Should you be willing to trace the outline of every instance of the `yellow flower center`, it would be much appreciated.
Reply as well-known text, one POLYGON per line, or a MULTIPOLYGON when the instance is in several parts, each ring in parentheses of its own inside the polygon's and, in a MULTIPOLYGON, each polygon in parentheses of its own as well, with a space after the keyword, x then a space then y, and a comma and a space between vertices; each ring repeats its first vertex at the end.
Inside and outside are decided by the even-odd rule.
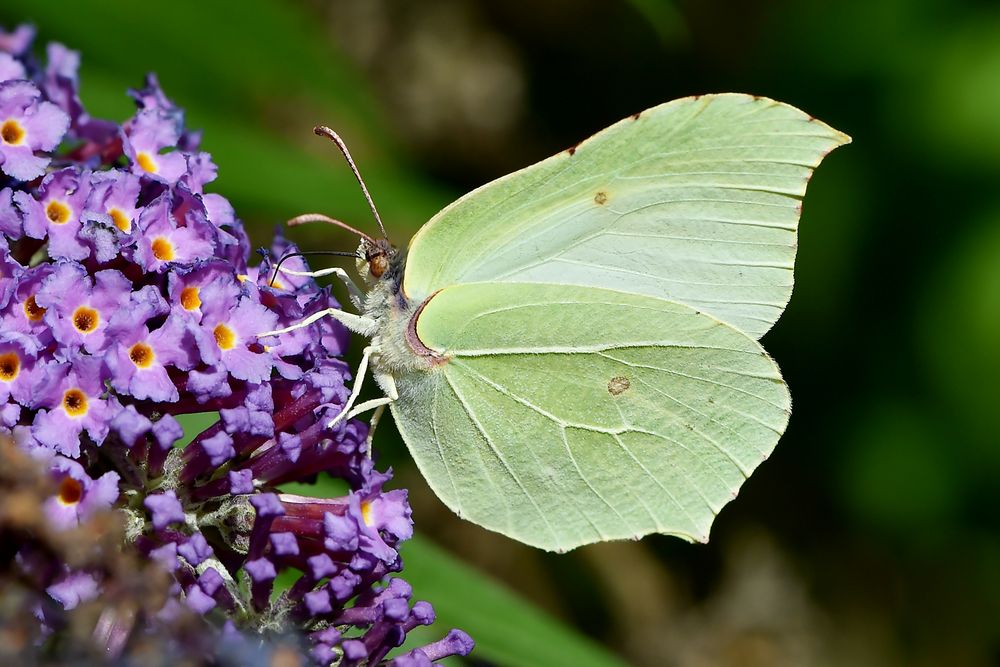
POLYGON ((219 323, 214 329, 213 333, 218 346, 221 350, 228 350, 234 348, 236 341, 236 336, 234 331, 227 325, 223 323, 219 323))
POLYGON ((145 152, 139 152, 136 157, 137 164, 146 172, 155 174, 158 170, 158 165, 149 153, 145 152))
POLYGON ((371 506, 371 502, 367 501, 363 501, 360 506, 361 511, 364 522, 367 526, 371 526, 373 522, 372 511, 371 506))
POLYGON ((180 302, 183 308, 190 311, 200 308, 201 304, 199 289, 197 286, 188 286, 181 291, 180 298, 180 302))
POLYGON ((174 246, 172 244, 167 238, 161 236, 153 239, 151 246, 152 251, 155 257, 161 261, 172 261, 175 256, 174 246))
POLYGON ((85 306, 80 306, 74 312, 72 318, 73 324, 77 331, 81 333, 88 334, 94 331, 98 326, 100 319, 98 311, 92 308, 85 306))
POLYGON ((16 119, 8 119, 0 127, 0 138, 2 138, 3 142, 9 145, 18 145, 22 143, 25 137, 26 133, 21 124, 16 119))
POLYGON ((87 398, 83 391, 76 388, 65 391, 62 404, 65 411, 69 416, 74 417, 84 415, 87 411, 88 407, 87 402, 87 398))
POLYGON ((121 231, 127 233, 131 230, 131 220, 124 212, 117 208, 111 208, 108 212, 108 214, 111 218, 114 225, 121 231))
POLYGON ((58 491, 58 499, 61 504, 68 506, 75 505, 82 499, 83 491, 82 484, 74 478, 67 476, 60 483, 58 491))
POLYGON ((146 343, 140 342, 133 345, 129 351, 129 357, 136 367, 143 369, 150 367, 153 363, 155 356, 153 349, 146 343))
POLYGON ((8 382, 12 382, 18 376, 20 367, 20 358, 15 352, 12 351, 0 354, 0 380, 8 382))
POLYGON ((69 219, 71 215, 71 210, 66 204, 57 200, 54 200, 49 202, 46 208, 46 215, 51 222, 55 224, 65 224, 69 219))
POLYGON ((46 309, 37 305, 34 294, 23 303, 23 308, 26 318, 31 321, 40 321, 46 312, 46 309))

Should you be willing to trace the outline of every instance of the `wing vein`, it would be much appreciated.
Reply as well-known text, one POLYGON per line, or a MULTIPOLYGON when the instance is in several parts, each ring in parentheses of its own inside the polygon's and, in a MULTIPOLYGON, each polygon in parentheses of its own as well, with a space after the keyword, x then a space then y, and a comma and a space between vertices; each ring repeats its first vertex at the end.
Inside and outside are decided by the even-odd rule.
POLYGON ((622 360, 618 360, 627 365, 637 368, 644 368, 652 370, 657 370, 689 379, 704 382, 729 389, 736 392, 749 396, 762 402, 783 412, 787 412, 787 408, 774 403, 767 399, 744 389, 710 379, 688 374, 673 370, 650 365, 643 364, 622 360))
POLYGON ((551 354, 584 354, 601 353, 619 349, 660 348, 699 350, 715 350, 757 356, 757 352, 717 346, 698 345, 682 343, 674 343, 663 341, 638 341, 629 343, 610 343, 601 345, 585 346, 534 346, 521 348, 447 349, 445 353, 463 357, 520 355, 551 354))
MULTIPOLYGON (((654 386, 640 377, 639 381, 653 391, 665 397, 685 409, 735 435, 738 439, 751 446, 756 451, 760 451, 743 436, 733 428, 707 415, 678 399, 666 391, 654 386)), ((709 435, 701 431, 691 424, 691 433, 695 433, 721 453, 737 468, 745 479, 752 473, 726 448, 709 435)), ((722 482, 726 482, 712 466, 707 466, 715 472, 722 482)))
MULTIPOLYGON (((683 503, 678 500, 669 489, 662 484, 634 454, 617 433, 613 435, 616 442, 619 446, 640 469, 664 492, 674 505, 676 505, 685 516, 691 524, 693 528, 697 529, 698 523, 683 503)), ((657 532, 662 532, 665 530, 658 518, 654 514, 650 513, 657 527, 657 532)), ((640 502, 646 507, 645 502, 641 502, 641 493, 640 495, 640 502)))
POLYGON ((783 248, 789 245, 785 243, 771 242, 750 241, 735 239, 719 239, 698 237, 677 235, 644 233, 633 233, 614 230, 604 232, 608 235, 632 238, 655 239, 678 241, 685 241, 702 242, 712 244, 720 243, 725 244, 756 246, 770 246, 783 248))
MULTIPOLYGON (((560 433, 567 453, 579 477, 595 496, 598 498, 628 526, 630 531, 632 530, 630 522, 594 487, 584 474, 572 450, 568 440, 565 427, 560 427, 560 433)), ((587 517, 588 521, 603 541, 608 538, 601 529, 592 521, 587 517)), ((575 505, 571 501, 570 505, 575 505)))
POLYGON ((437 413, 439 394, 439 388, 435 388, 433 395, 431 406, 431 420, 432 430, 437 451, 452 487, 458 511, 460 515, 462 503, 460 494, 446 457, 442 448, 442 438, 440 438, 438 430, 438 420, 437 413))
POLYGON ((479 421, 465 398, 445 372, 444 377, 455 394, 467 415, 487 444, 489 448, 507 473, 511 477, 527 500, 529 501, 557 544, 561 542, 559 536, 531 494, 509 464, 479 421))
MULTIPOLYGON (((701 457, 691 450, 684 444, 664 435, 655 433, 638 427, 630 422, 632 421, 627 419, 621 409, 621 406, 615 403, 618 412, 621 419, 622 423, 628 425, 626 429, 615 435, 619 436, 625 433, 638 433, 657 437, 666 440, 675 444, 685 451, 689 452, 693 456, 700 461, 702 461, 701 457)), ((692 477, 690 473, 681 469, 681 476, 702 500, 713 516, 717 515, 716 511, 697 483, 692 477)), ((705 465, 722 481, 725 485, 725 481, 713 467, 705 465)), ((654 522, 658 524, 654 516, 654 522)))

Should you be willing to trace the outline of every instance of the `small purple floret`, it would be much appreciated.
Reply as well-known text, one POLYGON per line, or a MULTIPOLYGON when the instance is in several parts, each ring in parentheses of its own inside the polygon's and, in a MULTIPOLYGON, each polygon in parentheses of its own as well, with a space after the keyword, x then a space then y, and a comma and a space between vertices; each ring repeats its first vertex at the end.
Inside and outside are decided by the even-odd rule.
POLYGON ((70 117, 55 104, 42 100, 41 91, 30 81, 15 79, 0 83, 0 119, 5 119, 0 130, 0 171, 18 180, 27 181, 42 175, 52 158, 38 156, 34 153, 51 151, 57 146, 69 127, 70 117))
POLYGON ((184 511, 174 491, 171 490, 160 494, 147 496, 144 502, 146 509, 150 511, 153 527, 157 530, 161 530, 173 523, 182 523, 185 519, 184 511))

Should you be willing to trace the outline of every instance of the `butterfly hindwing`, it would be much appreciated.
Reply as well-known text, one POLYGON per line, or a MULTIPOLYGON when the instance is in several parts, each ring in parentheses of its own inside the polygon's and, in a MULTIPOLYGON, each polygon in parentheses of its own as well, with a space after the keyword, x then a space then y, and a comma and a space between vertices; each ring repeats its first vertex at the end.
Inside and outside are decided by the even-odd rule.
POLYGON ((651 297, 604 289, 552 284, 474 283, 445 288, 431 299, 420 315, 415 329, 422 342, 446 359, 432 370, 397 377, 401 400, 392 405, 396 422, 422 472, 442 500, 463 517, 524 542, 554 551, 598 541, 665 532, 704 542, 716 513, 733 497, 746 477, 769 455, 786 425, 790 398, 776 365, 752 338, 689 306, 651 297))
POLYGON ((735 94, 680 99, 648 110, 605 129, 573 149, 480 187, 444 209, 419 231, 411 243, 404 284, 407 294, 419 301, 440 288, 459 283, 490 281, 578 284, 646 294, 688 304, 759 338, 779 317, 790 296, 800 204, 812 171, 827 153, 850 138, 794 108, 768 99, 735 94))

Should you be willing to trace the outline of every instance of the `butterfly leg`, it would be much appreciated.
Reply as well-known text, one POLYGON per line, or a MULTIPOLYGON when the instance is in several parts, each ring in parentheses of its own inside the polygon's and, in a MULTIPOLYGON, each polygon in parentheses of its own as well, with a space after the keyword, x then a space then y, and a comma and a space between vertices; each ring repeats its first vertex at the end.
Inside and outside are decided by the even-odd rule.
POLYGON ((385 405, 380 405, 374 411, 369 423, 369 431, 366 440, 366 449, 369 459, 372 455, 372 446, 375 432, 386 407, 385 405))
POLYGON ((383 398, 372 399, 358 404, 346 415, 346 419, 349 419, 369 410, 376 409, 382 409, 386 405, 393 402, 394 399, 387 397, 381 397, 383 398))
POLYGON ((365 336, 370 336, 377 324, 374 319, 340 310, 331 308, 313 314, 301 321, 286 328, 257 334, 258 338, 266 336, 278 335, 303 328, 324 317, 332 317, 353 332, 365 336))
POLYGON ((328 422, 327 427, 331 428, 343 419, 350 418, 353 413, 349 414, 356 401, 360 394, 364 379, 367 373, 370 358, 373 352, 377 352, 376 346, 366 346, 362 353, 362 358, 358 367, 355 381, 350 395, 341 410, 333 419, 328 422))
POLYGON ((371 458, 373 437, 379 421, 384 412, 385 406, 399 398, 398 392, 392 375, 387 373, 380 373, 376 371, 374 375, 376 382, 386 395, 384 398, 370 400, 357 405, 345 416, 348 419, 373 408, 375 411, 369 423, 369 431, 366 441, 368 454, 371 458))
POLYGON ((333 267, 312 272, 305 272, 286 269, 280 269, 280 272, 290 275, 317 278, 332 275, 336 276, 347 288, 351 302, 358 310, 361 310, 364 296, 363 293, 343 268, 337 267, 333 267))

